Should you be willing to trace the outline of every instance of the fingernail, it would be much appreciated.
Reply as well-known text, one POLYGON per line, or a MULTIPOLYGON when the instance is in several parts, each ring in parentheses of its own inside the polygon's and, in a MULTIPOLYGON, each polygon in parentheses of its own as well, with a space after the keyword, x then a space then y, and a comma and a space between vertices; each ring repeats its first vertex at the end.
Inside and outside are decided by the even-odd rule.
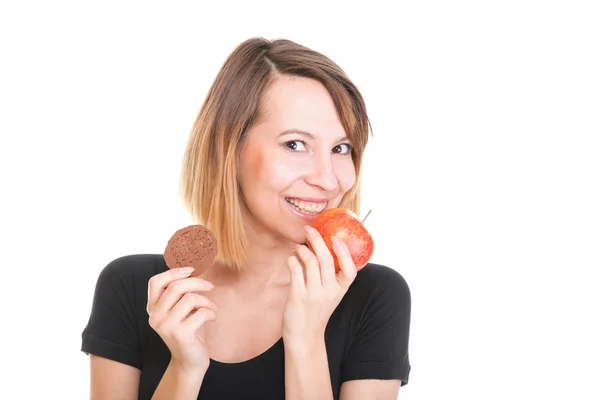
POLYGON ((211 282, 207 281, 205 281, 205 284, 208 288, 213 289, 214 287, 214 286, 211 282))
POLYGON ((219 310, 218 309, 217 305, 213 302, 211 302, 213 306, 215 309, 215 310, 219 310))
POLYGON ((305 229, 308 234, 313 234, 318 231, 315 230, 317 229, 315 229, 309 225, 305 225, 305 229))
POLYGON ((338 238, 334 236, 332 238, 332 242, 335 248, 339 250, 343 250, 344 246, 343 242, 338 238))
POLYGON ((183 267, 185 268, 180 268, 179 271, 180 273, 186 275, 184 274, 189 274, 194 271, 195 268, 191 267, 183 267))

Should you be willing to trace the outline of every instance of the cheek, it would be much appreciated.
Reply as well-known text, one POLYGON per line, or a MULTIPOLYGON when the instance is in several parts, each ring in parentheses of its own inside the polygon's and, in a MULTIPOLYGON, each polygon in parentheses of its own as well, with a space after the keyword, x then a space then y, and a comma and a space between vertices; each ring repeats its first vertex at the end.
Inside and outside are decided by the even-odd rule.
POLYGON ((256 180, 256 176, 260 170, 260 166, 261 162, 260 157, 249 149, 247 149, 242 153, 238 167, 238 177, 240 185, 244 190, 248 185, 248 184, 256 180))
POLYGON ((303 175, 302 165, 296 165, 288 160, 282 159, 272 152, 267 152, 262 149, 248 149, 245 155, 245 161, 241 166, 240 176, 242 177, 242 190, 255 193, 260 192, 265 193, 266 191, 277 192, 284 190, 293 182, 303 175))
POLYGON ((356 181, 356 173, 354 165, 352 161, 345 160, 341 160, 336 166, 336 175, 342 192, 346 192, 352 188, 356 181))
POLYGON ((279 190, 283 190, 290 186, 295 181, 299 179, 304 175, 306 167, 303 168, 302 165, 294 165, 294 163, 287 162, 284 160, 272 160, 272 164, 266 173, 273 189, 279 190))
POLYGON ((253 198, 258 193, 260 193, 260 187, 264 181, 265 176, 268 172, 267 159, 257 146, 248 145, 243 151, 239 166, 238 173, 239 181, 242 192, 247 201, 253 202, 253 198))

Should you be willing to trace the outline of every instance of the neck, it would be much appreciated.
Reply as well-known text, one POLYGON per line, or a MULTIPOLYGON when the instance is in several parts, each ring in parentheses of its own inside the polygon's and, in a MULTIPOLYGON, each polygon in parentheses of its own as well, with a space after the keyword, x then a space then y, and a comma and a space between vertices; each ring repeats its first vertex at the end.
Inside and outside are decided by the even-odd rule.
POLYGON ((292 254, 295 243, 285 238, 276 238, 269 232, 258 232, 253 229, 247 229, 248 235, 248 248, 249 252, 247 262, 241 266, 241 272, 238 274, 240 283, 252 285, 267 286, 289 284, 289 274, 287 266, 287 259, 292 254))
POLYGON ((281 236, 277 237, 271 232, 263 228, 259 229, 247 219, 246 227, 248 250, 248 259, 240 268, 240 272, 220 268, 220 274, 225 281, 235 286, 255 289, 260 288, 264 289, 281 287, 289 285, 290 279, 287 264, 287 258, 293 254, 293 248, 297 243, 281 236))

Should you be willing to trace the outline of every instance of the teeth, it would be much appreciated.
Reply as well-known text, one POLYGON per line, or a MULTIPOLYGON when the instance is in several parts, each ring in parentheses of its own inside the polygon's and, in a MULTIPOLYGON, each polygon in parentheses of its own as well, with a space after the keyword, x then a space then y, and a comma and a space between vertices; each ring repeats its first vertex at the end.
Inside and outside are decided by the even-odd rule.
POLYGON ((287 202, 293 205, 298 209, 303 212, 312 213, 320 213, 325 207, 327 203, 315 203, 299 201, 299 200, 291 198, 286 198, 287 202))

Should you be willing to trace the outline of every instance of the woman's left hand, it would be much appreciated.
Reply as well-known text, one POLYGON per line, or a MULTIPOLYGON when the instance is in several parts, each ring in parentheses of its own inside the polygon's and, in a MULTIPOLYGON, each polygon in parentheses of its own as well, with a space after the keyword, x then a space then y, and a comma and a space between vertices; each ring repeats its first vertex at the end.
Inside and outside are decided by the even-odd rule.
POLYGON ((347 248, 341 240, 333 237, 333 247, 341 269, 336 275, 333 257, 319 232, 313 228, 307 225, 306 230, 308 240, 313 251, 304 245, 300 245, 295 248, 295 254, 289 257, 287 263, 290 271, 291 283, 287 303, 283 312, 282 330, 284 341, 304 344, 308 344, 323 340, 326 327, 330 317, 342 299, 357 275, 357 271, 350 254, 347 248))

